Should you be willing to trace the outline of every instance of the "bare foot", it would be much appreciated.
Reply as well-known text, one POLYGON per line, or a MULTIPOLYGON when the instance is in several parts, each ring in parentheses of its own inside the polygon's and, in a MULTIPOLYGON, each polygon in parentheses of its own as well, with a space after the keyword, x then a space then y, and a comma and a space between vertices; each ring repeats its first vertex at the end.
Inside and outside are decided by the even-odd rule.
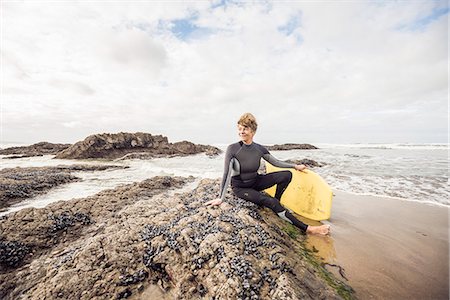
POLYGON ((314 234, 327 235, 330 231, 330 225, 321 225, 319 226, 308 226, 307 230, 306 232, 310 234, 314 234))

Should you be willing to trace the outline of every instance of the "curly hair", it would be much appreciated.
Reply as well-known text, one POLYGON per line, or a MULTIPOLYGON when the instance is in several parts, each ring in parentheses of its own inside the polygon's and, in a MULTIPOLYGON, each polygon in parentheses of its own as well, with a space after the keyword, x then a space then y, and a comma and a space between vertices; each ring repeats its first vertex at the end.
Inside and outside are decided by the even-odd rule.
POLYGON ((257 126, 257 123, 256 118, 250 113, 244 113, 240 118, 237 123, 239 125, 245 126, 250 128, 252 131, 256 132, 258 124, 257 126))

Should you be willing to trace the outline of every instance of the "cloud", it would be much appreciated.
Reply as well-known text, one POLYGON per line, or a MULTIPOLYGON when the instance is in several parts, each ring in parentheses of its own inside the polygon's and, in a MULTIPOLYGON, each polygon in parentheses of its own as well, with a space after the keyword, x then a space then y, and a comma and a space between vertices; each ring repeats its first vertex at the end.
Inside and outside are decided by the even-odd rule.
POLYGON ((295 31, 301 27, 301 13, 296 14, 298 15, 294 15, 290 17, 285 25, 278 27, 278 30, 288 36, 294 33, 295 33, 295 31))
POLYGON ((64 122, 61 124, 65 127, 70 128, 75 128, 81 126, 81 123, 80 122, 76 122, 72 121, 73 122, 64 122))
POLYGON ((88 85, 87 84, 71 81, 65 81, 57 79, 54 79, 49 82, 49 86, 53 86, 59 90, 65 89, 68 93, 70 91, 80 95, 85 96, 93 95, 96 91, 88 85))
POLYGON ((303 2, 252 2, 215 1, 209 2, 144 2, 128 3, 74 2, 33 4, 29 2, 3 4, 2 60, 3 64, 3 140, 34 142, 44 139, 59 142, 72 142, 96 132, 141 131, 167 135, 171 140, 189 140, 205 143, 225 143, 235 140, 235 122, 243 112, 252 111, 260 121, 257 139, 265 143, 294 142, 445 142, 447 133, 448 63, 448 6, 445 1, 389 2, 364 1, 327 3, 303 2))

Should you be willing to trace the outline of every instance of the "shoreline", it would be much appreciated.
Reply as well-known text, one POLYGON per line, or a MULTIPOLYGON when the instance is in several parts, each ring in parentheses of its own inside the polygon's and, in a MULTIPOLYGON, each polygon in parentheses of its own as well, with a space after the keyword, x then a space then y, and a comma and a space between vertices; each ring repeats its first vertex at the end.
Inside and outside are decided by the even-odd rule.
MULTIPOLYGON (((380 196, 361 196, 336 190, 332 208, 332 217, 327 221, 322 222, 331 225, 331 235, 325 237, 308 235, 306 241, 306 246, 320 257, 330 271, 354 288, 356 297, 368 299, 390 299, 394 298, 423 299, 449 299, 449 272, 448 257, 449 249, 448 240, 449 208, 435 205, 429 205, 415 201, 402 201, 380 196), (339 272, 339 265, 342 269, 345 278, 339 272)), ((311 225, 319 223, 301 218, 311 225)))

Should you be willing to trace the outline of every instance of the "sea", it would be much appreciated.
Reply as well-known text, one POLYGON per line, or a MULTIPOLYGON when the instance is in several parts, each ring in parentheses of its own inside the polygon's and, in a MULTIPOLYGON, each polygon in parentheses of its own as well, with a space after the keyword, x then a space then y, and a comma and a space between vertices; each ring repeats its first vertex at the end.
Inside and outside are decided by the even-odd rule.
MULTIPOLYGON (((271 151, 272 155, 281 160, 311 159, 323 165, 312 169, 323 177, 333 190, 362 195, 373 195, 429 204, 450 207, 449 168, 449 144, 429 143, 425 144, 392 143, 390 144, 313 144, 320 149, 312 150, 271 151)), ((107 189, 111 189, 123 184, 138 182, 154 176, 192 176, 196 179, 184 189, 193 189, 202 178, 222 178, 224 162, 224 153, 218 156, 212 157, 201 154, 186 157, 160 158, 145 160, 120 160, 116 161, 96 160, 68 160, 54 159, 52 155, 14 159, 1 159, 5 156, 0 155, 0 169, 19 167, 37 167, 78 164, 127 166, 130 168, 85 172, 73 172, 83 180, 56 187, 48 192, 14 205, 0 215, 4 215, 28 207, 44 207, 52 202, 86 197, 107 189)), ((2 149, 13 146, 25 146, 22 144, 1 144, 2 149)), ((225 150, 227 145, 217 143, 216 147, 225 150)))

